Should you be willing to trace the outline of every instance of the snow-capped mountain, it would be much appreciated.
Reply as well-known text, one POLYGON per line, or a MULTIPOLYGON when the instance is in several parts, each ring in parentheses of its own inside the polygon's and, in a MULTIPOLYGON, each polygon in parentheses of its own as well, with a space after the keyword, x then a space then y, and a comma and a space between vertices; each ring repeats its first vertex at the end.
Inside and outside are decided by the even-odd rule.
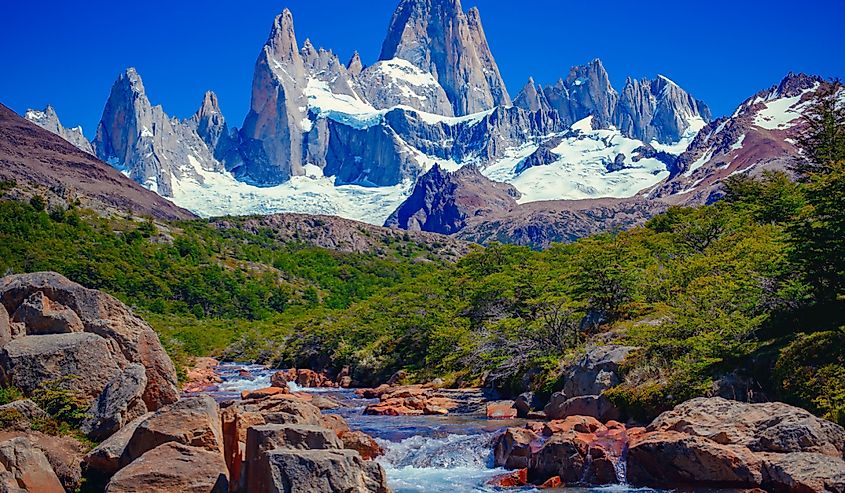
POLYGON ((25 113, 24 117, 28 120, 53 133, 61 137, 83 151, 93 155, 94 151, 91 144, 84 135, 82 127, 66 128, 62 125, 57 114, 52 106, 48 105, 44 110, 40 111, 30 109, 25 113))
MULTIPOLYGON (((486 39, 477 8, 464 13, 459 0, 402 0, 391 21, 379 60, 367 67, 357 52, 346 65, 331 51, 316 47, 308 38, 299 46, 292 13, 287 10, 275 18, 255 64, 250 111, 240 129, 229 127, 214 93, 207 93, 197 114, 184 120, 173 118, 149 101, 139 74, 130 68, 115 81, 92 147, 98 156, 147 188, 200 215, 294 212, 330 214, 380 224, 412 194, 416 181, 436 164, 446 173, 470 165, 487 179, 511 185, 520 204, 551 200, 634 197, 647 188, 657 197, 685 191, 678 169, 698 162, 690 157, 704 147, 699 130, 714 131, 709 109, 665 76, 643 81, 629 79, 621 92, 616 91, 599 59, 573 68, 555 84, 541 87, 531 79, 512 103, 486 39)), ((62 133, 62 127, 51 123, 44 127, 62 133)))

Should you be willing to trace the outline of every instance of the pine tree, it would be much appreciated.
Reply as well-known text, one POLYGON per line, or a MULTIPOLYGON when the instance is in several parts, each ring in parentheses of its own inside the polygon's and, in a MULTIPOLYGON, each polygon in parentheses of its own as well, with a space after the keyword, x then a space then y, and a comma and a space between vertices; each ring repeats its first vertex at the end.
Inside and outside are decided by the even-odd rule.
POLYGON ((828 83, 823 83, 816 93, 814 101, 802 117, 805 126, 805 130, 798 140, 798 146, 802 150, 803 158, 792 167, 804 179, 813 174, 825 174, 830 172, 832 163, 845 160, 845 88, 838 79, 828 83))

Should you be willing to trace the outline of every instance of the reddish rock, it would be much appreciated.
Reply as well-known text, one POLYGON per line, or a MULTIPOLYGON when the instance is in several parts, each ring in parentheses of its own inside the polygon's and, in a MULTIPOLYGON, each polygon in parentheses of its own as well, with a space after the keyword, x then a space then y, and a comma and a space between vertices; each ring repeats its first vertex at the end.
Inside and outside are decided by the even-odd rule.
POLYGON ((290 391, 286 387, 282 388, 278 387, 271 387, 267 388, 248 391, 243 391, 241 394, 241 400, 259 399, 263 399, 282 394, 288 393, 290 391))
POLYGON ((487 482, 487 485, 500 488, 510 488, 523 487, 528 485, 528 469, 521 469, 510 473, 494 477, 487 482))
POLYGON ((563 486, 563 482, 559 476, 555 476, 551 478, 538 487, 541 489, 546 489, 559 488, 563 486))
POLYGON ((14 482, 14 486, 27 492, 50 493, 64 493, 65 490, 43 452, 32 444, 27 438, 20 437, 0 443, 0 476, 5 480, 7 475, 9 480, 14 482))
POLYGON ((374 398, 366 396, 377 396, 381 402, 366 407, 365 414, 372 415, 398 416, 405 415, 445 415, 458 406, 454 400, 438 394, 436 390, 417 385, 413 386, 393 387, 382 386, 378 388, 361 391, 359 395, 369 398, 374 398))
POLYGON ((497 420, 505 420, 516 419, 518 411, 513 405, 513 401, 504 401, 500 402, 492 402, 487 404, 486 409, 486 414, 488 419, 497 420))
POLYGON ((357 451, 364 460, 372 460, 384 454, 384 450, 379 445, 370 435, 360 431, 348 431, 339 434, 345 448, 357 451))
POLYGON ((166 443, 146 452, 142 457, 120 470, 111 480, 106 489, 106 493, 225 493, 228 489, 228 473, 221 453, 175 443, 166 443))
POLYGON ((274 373, 271 377, 271 386, 274 387, 284 388, 288 388, 288 373, 285 371, 281 371, 274 373))
POLYGON ((183 387, 183 391, 187 393, 199 393, 208 391, 214 388, 223 381, 216 370, 219 362, 212 358, 196 358, 192 367, 186 369, 187 380, 183 387))

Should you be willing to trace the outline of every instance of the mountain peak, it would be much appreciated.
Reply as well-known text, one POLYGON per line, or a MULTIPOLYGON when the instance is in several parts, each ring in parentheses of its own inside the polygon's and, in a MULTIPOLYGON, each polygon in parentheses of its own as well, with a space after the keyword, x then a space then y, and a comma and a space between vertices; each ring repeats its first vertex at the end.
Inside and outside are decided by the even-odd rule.
POLYGON ((213 91, 209 90, 204 95, 202 103, 200 108, 197 113, 197 115, 202 116, 219 114, 221 113, 220 109, 217 95, 213 91))
POLYGON ((122 84, 124 85, 133 92, 139 94, 145 94, 145 89, 142 78, 135 67, 129 67, 119 76, 115 84, 122 84))
POLYGON ((290 60, 298 55, 298 46, 295 35, 293 15, 290 10, 286 8, 275 19, 266 46, 270 51, 274 58, 281 60, 290 60))
POLYGON ((364 68, 360 55, 356 50, 347 64, 347 69, 351 75, 356 77, 361 74, 364 68))

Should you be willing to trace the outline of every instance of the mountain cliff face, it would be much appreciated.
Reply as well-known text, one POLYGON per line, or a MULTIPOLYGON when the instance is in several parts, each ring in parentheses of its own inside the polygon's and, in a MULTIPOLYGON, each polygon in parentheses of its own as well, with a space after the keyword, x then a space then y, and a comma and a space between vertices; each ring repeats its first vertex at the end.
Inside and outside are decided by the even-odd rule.
MULTIPOLYGON (((731 117, 721 118, 710 123, 699 132, 687 150, 677 158, 671 178, 653 189, 649 196, 655 198, 663 197, 685 204, 695 204, 712 202, 721 196, 720 185, 725 178, 737 173, 758 174, 768 170, 785 170, 801 155, 794 142, 802 127, 801 116, 817 90, 825 81, 820 77, 801 74, 788 74, 779 84, 756 94, 742 103, 731 117)), ((845 92, 841 97, 845 104, 845 92)))
POLYGON ((386 221, 385 226, 415 231, 425 231, 446 234, 453 234, 463 229, 469 217, 506 212, 515 207, 520 194, 515 188, 507 184, 494 182, 482 175, 475 166, 466 166, 452 173, 445 172, 436 164, 431 170, 419 179, 410 197, 386 221))
POLYGON ((601 61, 597 59, 586 65, 573 67, 566 79, 560 79, 555 85, 544 88, 536 85, 531 78, 514 101, 515 105, 529 110, 550 109, 556 110, 564 122, 569 125, 590 116, 595 129, 607 129, 613 126, 619 129, 623 135, 649 143, 653 141, 663 144, 677 143, 691 132, 696 132, 712 118, 709 108, 703 103, 695 99, 668 78, 659 75, 654 81, 641 81, 629 78, 620 96, 611 85, 606 71, 601 61))
POLYGON ((423 70, 434 75, 447 94, 455 115, 462 116, 487 110, 499 105, 510 105, 510 98, 486 39, 478 9, 474 8, 464 14, 460 0, 402 0, 394 14, 380 56, 380 60, 404 59, 423 70))
POLYGON ((62 125, 56 112, 52 106, 48 105, 43 111, 39 111, 30 109, 25 114, 25 118, 48 131, 60 136, 81 150, 93 155, 94 151, 92 145, 85 137, 81 127, 67 128, 62 125))

